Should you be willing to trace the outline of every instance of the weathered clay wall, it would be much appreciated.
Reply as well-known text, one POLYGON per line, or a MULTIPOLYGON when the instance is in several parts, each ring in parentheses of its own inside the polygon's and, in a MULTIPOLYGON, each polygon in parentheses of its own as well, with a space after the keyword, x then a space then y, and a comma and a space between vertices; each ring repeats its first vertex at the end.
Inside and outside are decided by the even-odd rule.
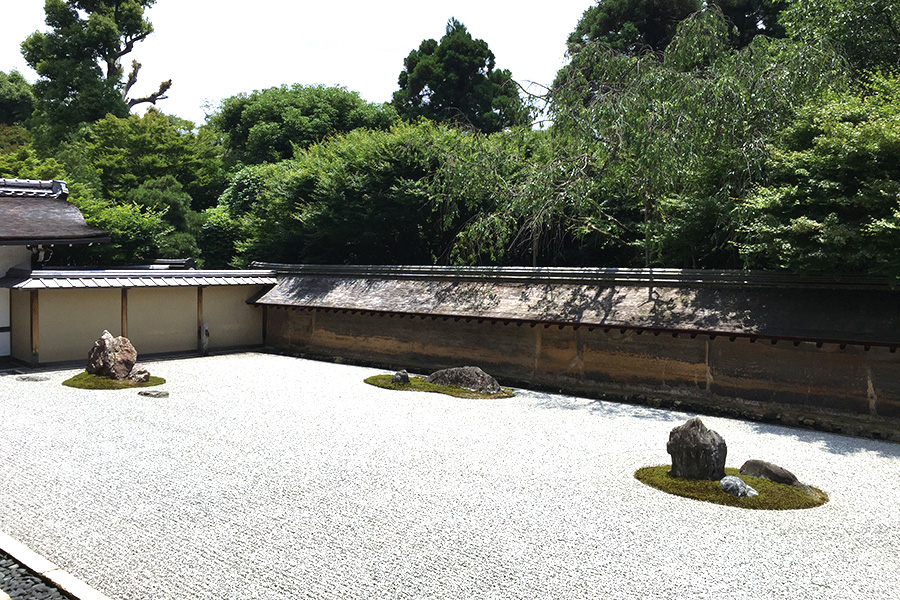
POLYGON ((390 369, 404 368, 425 374, 439 368, 472 364, 480 366, 506 384, 555 389, 592 396, 608 395, 633 401, 814 427, 855 434, 900 438, 900 353, 881 347, 845 346, 830 344, 755 341, 743 338, 678 335, 615 328, 562 326, 472 319, 437 318, 269 307, 267 314, 267 345, 278 350, 314 357, 335 357, 390 369))

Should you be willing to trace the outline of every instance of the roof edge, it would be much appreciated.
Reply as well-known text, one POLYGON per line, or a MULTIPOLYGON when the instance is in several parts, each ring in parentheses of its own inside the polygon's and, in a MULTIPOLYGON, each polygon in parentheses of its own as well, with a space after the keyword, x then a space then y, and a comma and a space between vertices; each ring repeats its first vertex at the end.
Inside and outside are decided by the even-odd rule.
POLYGON ((500 267, 388 265, 323 265, 252 262, 251 267, 271 270, 282 276, 309 276, 342 278, 475 280, 495 283, 570 284, 595 285, 599 283, 645 287, 678 287, 727 286, 808 289, 843 289, 900 290, 900 280, 874 277, 807 275, 767 271, 664 269, 650 268, 640 269, 597 267, 534 267, 512 266, 500 267))

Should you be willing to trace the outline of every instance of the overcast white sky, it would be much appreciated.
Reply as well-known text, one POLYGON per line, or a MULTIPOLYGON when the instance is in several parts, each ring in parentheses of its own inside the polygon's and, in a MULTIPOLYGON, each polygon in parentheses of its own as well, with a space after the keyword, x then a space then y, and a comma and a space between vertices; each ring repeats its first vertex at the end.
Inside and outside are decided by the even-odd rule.
MULTIPOLYGON (((596 3, 592 0, 555 0, 548 2, 501 0, 456 0, 451 2, 422 0, 343 1, 271 0, 160 0, 147 14, 156 31, 126 59, 135 58, 144 65, 132 95, 144 95, 156 90, 160 81, 173 79, 169 99, 159 102, 159 109, 201 123, 205 120, 204 106, 216 106, 224 97, 283 84, 342 85, 372 102, 390 101, 406 56, 425 38, 440 39, 450 16, 462 21, 474 37, 485 40, 495 55, 497 67, 511 70, 514 78, 524 85, 529 81, 549 85, 564 62, 565 41, 585 9, 596 3)), ((18 70, 32 82, 36 77, 21 57, 19 45, 34 30, 45 30, 42 0, 2 0, 4 20, 0 40, 0 71, 18 70)))

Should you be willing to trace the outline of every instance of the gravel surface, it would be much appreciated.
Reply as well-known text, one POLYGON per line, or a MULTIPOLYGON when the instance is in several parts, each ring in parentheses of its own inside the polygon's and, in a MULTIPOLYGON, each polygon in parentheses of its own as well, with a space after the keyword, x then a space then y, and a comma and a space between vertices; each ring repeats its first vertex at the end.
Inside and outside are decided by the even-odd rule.
POLYGON ((710 598, 895 598, 900 585, 900 445, 712 417, 702 419, 728 443, 728 467, 755 457, 779 464, 832 496, 825 506, 804 511, 750 511, 677 498, 645 486, 632 477, 637 467, 669 463, 665 448, 669 431, 692 415, 523 390, 508 400, 468 400, 433 394, 391 392, 362 383, 377 370, 261 354, 244 354, 149 363, 150 372, 168 379, 169 398, 140 397, 136 391, 80 391, 59 384, 77 371, 42 372, 49 381, 24 381, 0 376, 0 528, 113 599, 434 598, 710 598))

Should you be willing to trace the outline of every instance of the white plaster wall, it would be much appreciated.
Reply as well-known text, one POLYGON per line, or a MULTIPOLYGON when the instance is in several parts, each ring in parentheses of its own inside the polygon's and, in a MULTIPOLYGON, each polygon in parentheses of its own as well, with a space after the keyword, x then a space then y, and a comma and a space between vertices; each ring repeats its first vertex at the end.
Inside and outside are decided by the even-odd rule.
MULTIPOLYGON (((0 277, 3 277, 10 268, 17 267, 29 268, 31 253, 23 246, 0 246, 0 277)), ((0 288, 0 328, 10 327, 10 303, 9 290, 5 288, 0 288)), ((0 332, 0 357, 10 356, 10 332, 0 332)))

